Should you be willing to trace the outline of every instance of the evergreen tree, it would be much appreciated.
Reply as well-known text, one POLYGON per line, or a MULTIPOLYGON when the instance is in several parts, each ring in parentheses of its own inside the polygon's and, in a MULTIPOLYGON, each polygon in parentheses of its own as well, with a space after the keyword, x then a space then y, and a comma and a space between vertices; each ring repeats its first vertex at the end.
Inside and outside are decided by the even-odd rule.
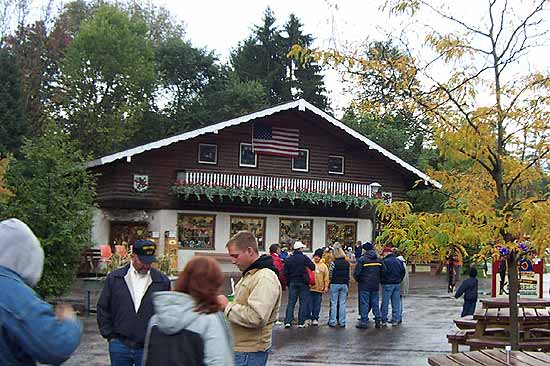
POLYGON ((231 55, 231 64, 237 76, 244 81, 258 81, 265 87, 268 105, 278 104, 295 99, 304 98, 323 109, 328 109, 328 101, 320 66, 314 62, 310 60, 303 64, 287 56, 294 44, 298 44, 304 47, 311 46, 314 39, 312 35, 303 33, 301 21, 292 13, 288 21, 281 30, 275 25, 276 19, 271 9, 267 7, 261 25, 254 27, 251 35, 237 46, 231 55))
POLYGON ((24 115, 24 111, 18 67, 16 63, 16 57, 8 50, 4 48, 0 48, 0 159, 10 153, 16 153, 22 143, 23 136, 27 133, 28 127, 24 115))
POLYGON ((45 252, 44 274, 36 290, 44 297, 59 296, 67 292, 75 279, 82 251, 91 245, 91 234, 94 195, 94 184, 92 175, 84 167, 85 160, 80 152, 78 145, 51 122, 46 129, 44 135, 33 140, 25 140, 22 148, 23 158, 10 162, 6 176, 6 188, 16 194, 5 203, 0 203, 0 220, 16 217, 27 223, 38 237, 45 252))
MULTIPOLYGON (((310 102, 316 106, 324 110, 329 109, 323 77, 321 74, 322 67, 313 61, 309 59, 304 62, 300 62, 291 56, 286 58, 286 62, 287 76, 289 91, 293 96, 294 99, 302 98, 310 102)), ((288 21, 284 27, 287 36, 283 38, 283 51, 287 54, 293 46, 297 44, 304 48, 310 48, 315 40, 311 34, 304 34, 302 29, 303 25, 295 15, 291 14, 288 21)))

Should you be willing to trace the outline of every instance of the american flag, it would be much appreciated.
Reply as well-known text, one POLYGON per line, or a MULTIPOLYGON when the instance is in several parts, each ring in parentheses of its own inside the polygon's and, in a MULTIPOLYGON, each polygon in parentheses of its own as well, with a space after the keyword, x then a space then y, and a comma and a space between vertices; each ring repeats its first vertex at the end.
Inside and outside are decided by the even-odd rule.
POLYGON ((274 127, 261 123, 255 123, 253 127, 253 135, 252 142, 254 153, 262 154, 293 157, 298 156, 299 136, 299 130, 297 129, 274 127))

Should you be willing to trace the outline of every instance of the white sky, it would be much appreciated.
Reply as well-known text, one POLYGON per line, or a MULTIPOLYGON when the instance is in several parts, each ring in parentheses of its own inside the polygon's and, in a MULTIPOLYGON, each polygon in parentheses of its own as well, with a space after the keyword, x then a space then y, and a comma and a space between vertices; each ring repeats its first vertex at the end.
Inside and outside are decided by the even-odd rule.
MULTIPOLYGON (((321 0, 248 0, 226 1, 200 0, 202 1, 157 0, 157 4, 162 4, 186 24, 186 35, 192 42, 196 46, 215 50, 222 60, 227 60, 231 49, 237 46, 238 42, 250 35, 252 27, 261 23, 265 9, 269 6, 273 10, 279 26, 283 26, 292 12, 302 21, 304 32, 312 34, 316 39, 314 46, 324 48, 340 46, 348 42, 361 42, 368 36, 376 33, 378 27, 387 27, 388 16, 378 11, 378 7, 384 2, 380 0, 346 1, 338 1, 337 7, 333 1, 321 0)), ((339 78, 335 72, 330 72, 324 77, 336 116, 340 116, 339 109, 347 104, 349 100, 342 92, 339 78)))
MULTIPOLYGON (((264 11, 269 6, 274 12, 279 26, 283 26, 292 12, 304 23, 303 30, 317 38, 314 47, 324 48, 337 47, 363 42, 367 39, 374 40, 386 39, 386 34, 399 35, 398 31, 407 28, 406 37, 413 49, 422 47, 423 40, 407 17, 390 17, 388 12, 380 9, 385 0, 254 0, 240 0, 232 1, 210 0, 189 1, 173 0, 152 0, 159 5, 163 5, 186 24, 186 35, 195 46, 208 48, 215 51, 222 60, 227 60, 230 50, 249 35, 253 26, 261 23, 264 11)), ((477 26, 487 7, 486 1, 472 0, 463 0, 459 2, 440 0, 444 4, 449 4, 453 9, 450 13, 459 18, 467 20, 472 26, 477 26)), ((338 75, 333 71, 326 72, 325 81, 336 117, 341 117, 341 108, 346 107, 351 99, 343 92, 338 75)), ((548 70, 550 51, 546 48, 535 53, 522 68, 538 66, 548 70)), ((421 23, 427 27, 432 27, 446 32, 453 28, 451 22, 424 16, 421 23)), ((518 0, 511 0, 508 7, 516 7, 515 12, 524 13, 526 7, 518 0)), ((439 69, 434 71, 445 79, 449 72, 439 69)))

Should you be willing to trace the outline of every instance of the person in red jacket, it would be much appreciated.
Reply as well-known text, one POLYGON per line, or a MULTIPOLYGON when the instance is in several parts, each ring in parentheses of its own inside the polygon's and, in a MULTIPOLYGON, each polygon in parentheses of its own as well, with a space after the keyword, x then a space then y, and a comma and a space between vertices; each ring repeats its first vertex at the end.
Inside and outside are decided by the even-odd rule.
POLYGON ((284 275, 283 268, 283 262, 279 255, 281 251, 281 248, 279 244, 276 243, 271 245, 269 249, 271 257, 273 258, 273 262, 279 273, 278 277, 281 284, 282 290, 286 290, 286 279, 284 275))

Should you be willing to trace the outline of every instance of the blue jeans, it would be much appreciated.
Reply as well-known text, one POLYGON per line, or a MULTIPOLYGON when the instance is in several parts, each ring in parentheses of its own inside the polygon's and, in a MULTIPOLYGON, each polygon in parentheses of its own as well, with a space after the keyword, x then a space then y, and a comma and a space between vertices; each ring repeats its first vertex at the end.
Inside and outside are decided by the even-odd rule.
POLYGON ((117 339, 112 339, 109 343, 109 351, 111 362, 111 366, 142 366, 143 348, 131 348, 126 345, 117 339))
POLYGON ((335 326, 338 318, 338 323, 341 327, 346 325, 346 302, 348 291, 348 285, 344 284, 331 284, 329 289, 330 301, 330 308, 329 325, 335 326))
POLYGON ((294 311, 296 303, 299 298, 299 303, 298 322, 300 325, 305 323, 305 321, 308 317, 309 303, 309 286, 304 282, 291 282, 288 286, 289 293, 288 298, 288 303, 284 323, 289 325, 294 319, 294 311))
POLYGON ((382 297, 381 312, 382 322, 384 323, 388 322, 388 314, 389 304, 391 300, 392 312, 392 317, 391 322, 394 324, 398 323, 401 319, 400 316, 401 312, 400 293, 400 284, 382 284, 382 297))
POLYGON ((321 308, 322 297, 322 293, 313 291, 310 291, 310 311, 308 311, 308 319, 313 320, 318 320, 321 308))
POLYGON ((361 305, 360 308, 360 314, 361 318, 360 322, 363 324, 367 324, 369 319, 368 318, 368 313, 372 310, 373 315, 376 322, 379 322, 381 319, 379 304, 379 295, 378 291, 371 291, 361 290, 359 293, 359 297, 361 305))
POLYGON ((464 300, 464 303, 462 312, 461 317, 463 317, 469 315, 473 315, 475 312, 476 304, 477 300, 472 301, 468 300, 464 300))
POLYGON ((269 350, 265 351, 253 352, 235 352, 234 358, 235 366, 265 366, 267 363, 269 352, 269 350))

